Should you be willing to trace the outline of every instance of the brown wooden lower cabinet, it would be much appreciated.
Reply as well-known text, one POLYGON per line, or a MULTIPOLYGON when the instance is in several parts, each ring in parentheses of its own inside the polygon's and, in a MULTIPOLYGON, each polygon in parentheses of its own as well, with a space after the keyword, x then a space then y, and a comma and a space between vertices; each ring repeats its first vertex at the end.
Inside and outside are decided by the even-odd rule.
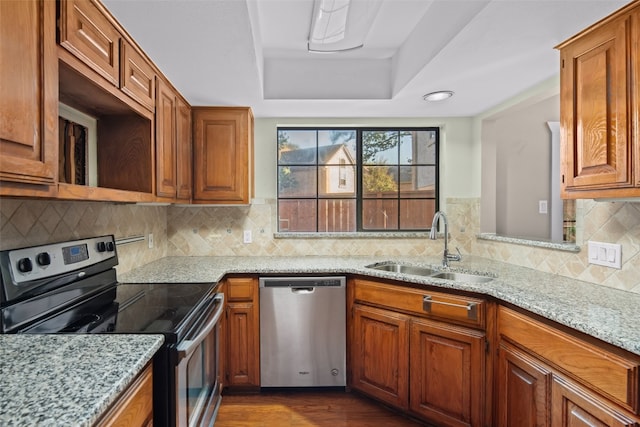
POLYGON ((498 367, 496 371, 496 380, 498 392, 496 396, 496 405, 497 409, 496 420, 498 427, 518 426, 523 427, 550 427, 550 407, 551 371, 534 358, 503 340, 500 344, 498 352, 498 367))
MULTIPOLYGON (((438 305, 436 314, 432 313, 433 301, 439 301, 446 294, 429 292, 366 280, 353 280, 351 292, 352 296, 350 338, 351 387, 392 406, 439 426, 484 426, 488 414, 485 389, 486 383, 486 331, 463 326, 469 322, 466 318, 459 318, 457 311, 452 311, 452 324, 442 321, 447 315, 438 305), (425 309, 424 300, 429 302, 425 309)), ((480 304, 479 312, 484 313, 484 301, 473 299, 473 304, 480 304)), ((484 324, 484 315, 482 314, 473 323, 484 324)), ((446 307, 454 303, 447 302, 446 307)))
POLYGON ((354 309, 353 324, 351 368, 353 374, 352 387, 371 395, 390 405, 402 409, 408 409, 409 347, 409 316, 389 311, 360 305, 356 305, 354 309))
POLYGON ((134 381, 122 394, 119 398, 103 417, 96 425, 98 427, 146 427, 153 425, 153 395, 152 362, 150 362, 134 381))
POLYGON ((485 332, 429 320, 413 318, 410 324, 410 410, 430 421, 443 426, 481 426, 483 421, 484 401, 485 332))
POLYGON ((226 387, 248 389, 256 389, 260 387, 259 318, 258 279, 251 277, 234 277, 226 279, 225 295, 227 303, 225 324, 226 324, 225 376, 224 383, 226 387))
POLYGON ((552 387, 552 427, 638 427, 638 419, 633 419, 601 398, 570 381, 558 376, 554 376, 552 387))
POLYGON ((639 375, 640 357, 603 343, 598 343, 587 337, 582 338, 578 332, 557 328, 545 321, 535 319, 524 313, 501 306, 498 311, 498 322, 497 329, 500 339, 496 377, 496 413, 498 426, 605 427, 640 426, 639 407, 640 380, 639 375))

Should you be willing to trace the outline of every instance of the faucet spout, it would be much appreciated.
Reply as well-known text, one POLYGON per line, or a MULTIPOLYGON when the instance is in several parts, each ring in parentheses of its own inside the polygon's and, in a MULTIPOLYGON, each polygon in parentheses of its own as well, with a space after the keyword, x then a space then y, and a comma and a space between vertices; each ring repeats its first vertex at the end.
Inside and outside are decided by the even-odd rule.
POLYGON ((449 254, 448 245, 448 222, 446 216, 444 212, 438 211, 434 215, 430 232, 429 237, 432 241, 437 239, 437 233, 438 223, 442 221, 444 228, 444 242, 443 265, 445 267, 449 267, 449 261, 461 261, 461 255, 459 249, 457 254, 449 254))

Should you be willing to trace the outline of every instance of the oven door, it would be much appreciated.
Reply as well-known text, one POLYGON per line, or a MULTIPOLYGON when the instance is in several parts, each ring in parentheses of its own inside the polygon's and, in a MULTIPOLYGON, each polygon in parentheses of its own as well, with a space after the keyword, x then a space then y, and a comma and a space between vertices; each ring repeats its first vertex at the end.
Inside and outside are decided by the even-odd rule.
POLYGON ((208 426, 213 424, 221 401, 221 385, 219 379, 219 341, 220 329, 219 324, 224 308, 224 296, 221 292, 214 296, 213 308, 205 315, 199 325, 177 345, 178 362, 175 368, 176 378, 176 426, 184 427, 191 426, 208 426))

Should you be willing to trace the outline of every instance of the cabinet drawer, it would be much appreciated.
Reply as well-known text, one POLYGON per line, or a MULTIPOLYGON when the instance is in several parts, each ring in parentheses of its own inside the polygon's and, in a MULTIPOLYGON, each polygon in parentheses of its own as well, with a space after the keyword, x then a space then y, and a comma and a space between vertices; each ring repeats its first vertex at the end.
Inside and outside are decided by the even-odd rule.
POLYGON ((227 301, 253 301, 257 290, 257 284, 253 278, 230 278, 226 280, 228 284, 226 292, 227 301))
POLYGON ((92 1, 67 0, 60 3, 60 45, 70 52, 103 77, 117 87, 119 84, 119 60, 120 34, 107 18, 101 9, 92 1))
POLYGON ((122 39, 121 50, 121 74, 120 79, 122 91, 126 93, 132 98, 137 101, 148 109, 154 112, 155 100, 155 73, 150 63, 130 44, 126 41, 122 39))
POLYGON ((640 358, 630 359, 581 340, 564 332, 558 330, 505 307, 500 307, 498 314, 498 330, 500 335, 522 346, 591 387, 627 408, 637 413, 638 409, 638 395, 639 389, 638 374, 640 363, 640 358))
POLYGON ((438 319, 479 328, 485 328, 485 316, 486 304, 484 300, 471 297, 455 295, 445 293, 370 282, 365 280, 354 280, 354 297, 357 302, 379 306, 412 313, 421 316, 438 319))

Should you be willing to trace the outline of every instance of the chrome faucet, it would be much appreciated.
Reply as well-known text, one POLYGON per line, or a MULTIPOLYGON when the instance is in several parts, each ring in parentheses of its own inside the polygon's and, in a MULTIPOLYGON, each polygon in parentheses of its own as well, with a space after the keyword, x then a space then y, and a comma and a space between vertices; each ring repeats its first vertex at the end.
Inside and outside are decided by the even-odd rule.
POLYGON ((432 240, 437 240, 437 234, 438 222, 441 218, 444 225, 444 246, 443 261, 442 263, 444 267, 449 267, 449 261, 461 261, 461 256, 460 252, 458 248, 456 248, 458 254, 449 254, 448 247, 448 224, 446 216, 444 212, 438 211, 434 215, 429 237, 432 240))

